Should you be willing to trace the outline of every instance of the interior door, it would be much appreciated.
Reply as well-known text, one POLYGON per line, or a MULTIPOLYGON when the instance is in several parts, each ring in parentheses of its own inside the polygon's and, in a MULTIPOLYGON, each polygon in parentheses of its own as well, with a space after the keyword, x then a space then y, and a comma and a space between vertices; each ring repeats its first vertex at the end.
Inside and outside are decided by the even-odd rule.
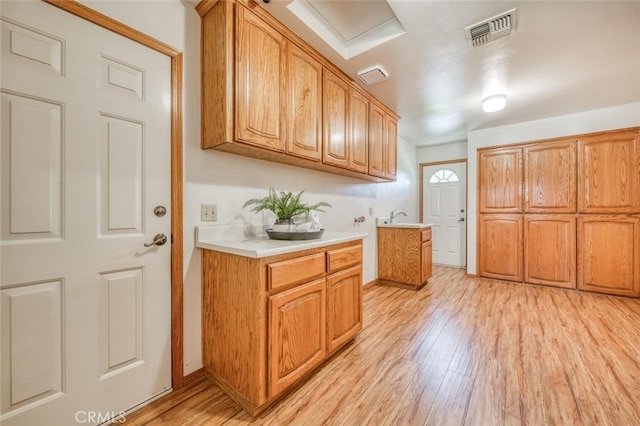
POLYGON ((423 223, 432 223, 433 263, 458 267, 466 267, 466 162, 460 162, 428 166, 423 166, 423 180, 422 184, 423 192, 423 223))
POLYGON ((102 423, 114 417, 118 422, 125 410, 171 389, 170 244, 150 244, 158 234, 170 238, 170 173, 171 89, 170 58, 42 2, 2 2, 1 149, 1 377, 1 417, 2 425, 58 425, 102 423))

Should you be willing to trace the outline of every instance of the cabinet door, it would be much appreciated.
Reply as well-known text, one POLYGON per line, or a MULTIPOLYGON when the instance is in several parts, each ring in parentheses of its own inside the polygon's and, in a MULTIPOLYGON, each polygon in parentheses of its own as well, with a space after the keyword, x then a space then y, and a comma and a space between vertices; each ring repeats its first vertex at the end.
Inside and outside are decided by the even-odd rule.
POLYGON ((323 143, 323 163, 341 167, 347 168, 348 164, 347 138, 348 126, 348 109, 349 87, 348 83, 326 69, 324 70, 323 93, 323 120, 324 124, 323 143))
POLYGON ((368 115, 369 109, 369 101, 364 95, 352 87, 350 89, 350 110, 349 118, 350 130, 348 143, 349 151, 349 169, 367 174, 368 168, 368 130, 369 119, 368 115))
POLYGON ((288 119, 287 152, 292 155, 315 160, 321 160, 322 120, 322 67, 320 63, 292 43, 288 43, 287 52, 288 82, 288 104, 287 115, 288 119))
POLYGON ((325 321, 326 307, 325 280, 321 279, 269 297, 268 301, 269 319, 269 334, 268 379, 269 399, 278 395, 316 366, 325 358, 326 336, 325 321))
POLYGON ((521 215, 480 215, 480 227, 478 252, 480 276, 515 281, 522 281, 522 260, 523 256, 522 243, 522 229, 523 219, 521 215))
POLYGON ((585 213, 640 213, 640 150, 638 139, 639 131, 627 131, 582 138, 579 142, 578 167, 578 197, 579 211, 585 213))
POLYGON ((278 151, 284 151, 285 115, 285 74, 286 40, 282 35, 243 6, 237 5, 237 49, 236 72, 237 77, 236 96, 236 138, 243 142, 278 151))
POLYGON ((504 148, 481 151, 479 155, 478 167, 479 179, 479 200, 481 213, 514 213, 522 211, 522 148, 504 148))
POLYGON ((421 281, 423 282, 427 281, 432 274, 432 241, 428 241, 423 243, 421 249, 421 281))
POLYGON ((575 248, 576 244, 576 224, 574 216, 564 215, 526 215, 524 221, 524 278, 525 282, 569 288, 576 288, 575 270, 576 260, 575 248))
POLYGON ((386 178, 386 154, 387 156, 385 145, 385 113, 377 106, 373 103, 369 103, 369 175, 386 178))
POLYGON ((362 293, 363 289, 362 274, 362 266, 357 266, 342 271, 332 275, 327 278, 327 289, 328 293, 327 306, 327 351, 331 352, 338 348, 351 339, 362 329, 362 293))
POLYGON ((554 213, 571 213, 576 211, 576 139, 571 139, 560 141, 532 145, 524 148, 525 200, 525 212, 554 213))
POLYGON ((626 217, 585 216, 578 218, 578 288, 584 290, 603 293, 627 296, 640 296, 640 218, 626 217))
POLYGON ((397 171, 397 122, 394 118, 387 115, 385 118, 385 129, 386 135, 385 140, 387 156, 386 157, 386 163, 385 174, 388 179, 396 180, 397 171))

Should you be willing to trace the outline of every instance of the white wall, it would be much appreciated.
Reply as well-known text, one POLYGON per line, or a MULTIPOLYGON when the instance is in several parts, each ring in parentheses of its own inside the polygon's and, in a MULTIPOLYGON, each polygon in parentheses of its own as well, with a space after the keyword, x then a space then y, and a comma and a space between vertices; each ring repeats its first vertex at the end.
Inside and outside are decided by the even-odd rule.
POLYGON ((184 52, 184 162, 184 268, 185 272, 184 291, 184 347, 184 373, 189 374, 202 366, 201 343, 200 250, 194 247, 194 229, 200 222, 200 203, 210 203, 218 205, 218 225, 247 222, 260 223, 263 216, 249 213, 248 209, 242 210, 242 206, 247 199, 264 196, 269 187, 289 191, 306 190, 304 201, 310 202, 327 201, 334 207, 320 214, 323 228, 339 231, 349 231, 355 229, 369 234, 364 243, 364 282, 368 282, 376 278, 375 216, 386 216, 391 209, 398 208, 406 212, 410 221, 417 221, 418 203, 416 148, 404 140, 399 141, 397 182, 377 184, 340 176, 262 161, 214 151, 200 150, 200 19, 192 3, 171 0, 167 1, 82 1, 87 5, 184 52), (367 220, 358 228, 353 228, 354 217, 365 215, 367 220))
POLYGON ((509 144, 602 131, 631 127, 640 126, 640 102, 630 104, 544 119, 504 126, 468 132, 468 177, 469 181, 468 192, 468 234, 467 257, 467 273, 476 274, 476 229, 477 219, 476 215, 477 197, 475 184, 477 175, 477 148, 509 144))
POLYGON ((417 149, 419 163, 427 163, 467 158, 468 144, 466 140, 457 142, 450 143, 431 146, 422 146, 417 149))

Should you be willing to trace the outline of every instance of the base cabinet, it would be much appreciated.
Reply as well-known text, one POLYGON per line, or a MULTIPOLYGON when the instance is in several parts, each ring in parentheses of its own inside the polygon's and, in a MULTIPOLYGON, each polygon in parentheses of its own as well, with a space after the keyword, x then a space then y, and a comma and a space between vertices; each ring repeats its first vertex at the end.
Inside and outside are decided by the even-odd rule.
POLYGON ((578 218, 578 289, 602 293, 626 296, 640 297, 640 217, 591 216, 578 218))
POLYGON ((210 250, 203 250, 202 283, 203 361, 206 376, 215 382, 250 415, 254 416, 283 396, 293 386, 305 378, 329 356, 355 337, 362 327, 362 239, 324 247, 262 258, 253 258, 210 250))
POLYGON ((378 279, 380 283, 390 285, 417 290, 425 286, 432 272, 432 253, 431 228, 378 227, 377 231, 378 237, 378 279))

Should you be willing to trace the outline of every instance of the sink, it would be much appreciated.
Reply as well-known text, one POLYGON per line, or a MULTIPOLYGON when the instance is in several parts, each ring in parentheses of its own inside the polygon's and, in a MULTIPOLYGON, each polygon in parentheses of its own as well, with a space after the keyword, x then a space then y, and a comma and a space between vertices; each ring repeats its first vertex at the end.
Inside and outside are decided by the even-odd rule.
POLYGON ((400 228, 409 228, 418 229, 431 227, 434 224, 430 223, 407 223, 399 222, 397 223, 393 223, 379 224, 378 227, 400 228))

